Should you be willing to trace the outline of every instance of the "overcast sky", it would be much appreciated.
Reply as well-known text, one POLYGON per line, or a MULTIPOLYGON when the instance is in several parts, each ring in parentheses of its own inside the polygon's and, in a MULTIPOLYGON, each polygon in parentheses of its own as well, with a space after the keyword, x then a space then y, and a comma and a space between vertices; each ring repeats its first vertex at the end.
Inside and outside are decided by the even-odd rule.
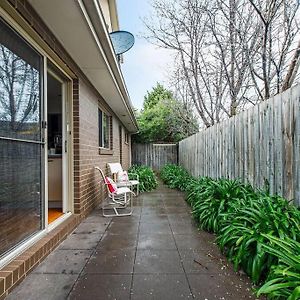
POLYGON ((158 48, 151 44, 141 37, 145 29, 141 18, 149 14, 151 8, 148 0, 117 0, 119 18, 120 26, 120 30, 125 30, 131 32, 135 37, 135 43, 134 47, 124 54, 124 62, 121 67, 123 72, 132 103, 135 108, 141 109, 146 92, 151 90, 153 86, 155 86, 157 81, 163 83, 167 82, 167 68, 171 65, 172 61, 168 50, 158 48))

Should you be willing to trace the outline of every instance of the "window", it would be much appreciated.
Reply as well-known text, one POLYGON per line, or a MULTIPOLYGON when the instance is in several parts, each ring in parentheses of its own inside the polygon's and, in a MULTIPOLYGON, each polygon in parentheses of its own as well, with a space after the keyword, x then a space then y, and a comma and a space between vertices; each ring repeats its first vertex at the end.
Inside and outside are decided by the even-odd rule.
POLYGON ((125 132, 125 143, 128 144, 129 142, 129 136, 128 132, 125 132))
POLYGON ((99 131, 99 147, 103 148, 110 149, 110 135, 111 121, 111 117, 109 116, 99 109, 98 110, 99 131))

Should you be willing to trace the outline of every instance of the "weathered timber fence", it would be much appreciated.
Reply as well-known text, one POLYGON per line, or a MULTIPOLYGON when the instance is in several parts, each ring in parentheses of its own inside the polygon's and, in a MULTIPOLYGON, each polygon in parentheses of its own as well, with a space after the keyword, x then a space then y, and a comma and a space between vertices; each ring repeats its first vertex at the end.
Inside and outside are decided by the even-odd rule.
POLYGON ((179 163, 195 176, 209 176, 215 178, 223 177, 228 178, 239 178, 257 187, 263 187, 269 183, 270 192, 282 195, 288 199, 294 199, 296 204, 300 206, 300 84, 289 90, 243 112, 238 115, 213 126, 198 133, 184 140, 179 143, 179 163))
POLYGON ((132 164, 141 165, 145 165, 150 167, 157 171, 159 171, 165 164, 169 163, 178 164, 178 144, 138 144, 133 143, 132 146, 132 164))

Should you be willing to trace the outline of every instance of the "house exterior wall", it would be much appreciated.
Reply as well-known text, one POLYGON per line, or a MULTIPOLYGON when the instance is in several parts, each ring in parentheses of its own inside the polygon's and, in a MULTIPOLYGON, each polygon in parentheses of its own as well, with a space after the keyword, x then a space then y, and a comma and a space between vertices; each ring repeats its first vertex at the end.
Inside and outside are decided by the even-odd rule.
MULTIPOLYGON (((41 19, 26 1, 7 0, 18 14, 28 21, 31 26, 46 42, 49 46, 68 66, 77 77, 73 82, 73 121, 74 131, 73 135, 74 163, 74 212, 84 216, 100 203, 105 195, 103 187, 99 187, 100 176, 94 170, 94 166, 98 166, 106 171, 106 164, 109 162, 120 162, 120 147, 118 127, 122 126, 122 139, 124 139, 125 133, 125 128, 114 114, 107 103, 103 100, 101 96, 89 82, 82 72, 63 47, 55 38, 55 35, 48 28, 41 19), (112 116, 112 126, 113 150, 107 153, 99 151, 98 142, 98 107, 103 109, 112 116)), ((129 143, 122 142, 122 161, 124 161, 124 169, 130 168, 130 157, 131 153, 130 149, 131 143, 129 138, 129 143)), ((104 15, 109 16, 109 5, 108 1, 104 0, 100 2, 104 15)), ((110 23, 110 18, 106 20, 110 23)))
MULTIPOLYGON (((120 154, 119 125, 123 130, 122 138, 124 139, 125 128, 109 107, 109 98, 106 103, 101 96, 85 77, 83 73, 63 47, 55 38, 55 34, 51 32, 32 8, 25 0, 20 1, 16 0, 4 0, 5 5, 9 6, 15 15, 22 16, 30 26, 40 37, 47 45, 64 63, 75 75, 72 81, 73 87, 73 108, 73 171, 74 211, 75 215, 68 219, 53 231, 50 232, 46 237, 39 241, 0 270, 0 299, 3 299, 12 288, 21 281, 32 268, 43 260, 89 212, 99 204, 106 197, 104 186, 100 182, 100 176, 94 171, 94 166, 98 166, 106 172, 106 164, 109 162, 120 162, 120 154), (102 109, 111 116, 112 124, 111 137, 112 145, 112 149, 107 151, 102 151, 99 149, 98 132, 98 108, 102 109)), ((122 140, 123 166, 126 170, 130 165, 130 150, 131 144, 129 139, 128 145, 122 140)))
POLYGON ((131 165, 131 136, 127 137, 129 138, 128 143, 125 142, 125 131, 123 135, 122 134, 123 154, 123 167, 124 169, 128 169, 131 165))
MULTIPOLYGON (((94 170, 95 165, 99 167, 106 173, 108 173, 107 167, 107 163, 120 162, 120 151, 119 128, 120 124, 124 133, 124 128, 106 103, 101 100, 101 96, 93 90, 83 81, 79 81, 79 125, 74 128, 76 135, 74 142, 77 146, 77 154, 80 156, 76 158, 76 174, 74 179, 75 196, 74 200, 75 206, 75 213, 79 213, 85 215, 93 209, 105 196, 104 186, 101 182, 100 174, 94 170), (99 141, 98 137, 99 133, 98 122, 98 107, 112 117, 111 150, 101 150, 99 147, 99 141)), ((123 166, 125 170, 129 167, 130 143, 126 144, 122 141, 123 148, 122 149, 124 163, 123 166)))

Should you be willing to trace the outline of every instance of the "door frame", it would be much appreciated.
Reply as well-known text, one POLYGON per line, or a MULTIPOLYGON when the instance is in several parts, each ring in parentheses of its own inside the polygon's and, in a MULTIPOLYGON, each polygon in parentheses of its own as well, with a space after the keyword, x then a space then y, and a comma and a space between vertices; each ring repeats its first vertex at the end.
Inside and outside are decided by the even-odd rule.
MULTIPOLYGON (((47 140, 48 127, 44 128, 45 132, 45 166, 46 164, 45 173, 45 187, 47 187, 45 197, 45 228, 52 230, 53 226, 55 227, 65 219, 64 214, 73 213, 72 180, 73 173, 72 172, 72 101, 72 79, 68 76, 55 64, 48 58, 46 58, 46 78, 48 78, 48 73, 61 84, 62 106, 62 209, 63 215, 49 225, 48 222, 48 153, 48 138, 47 140), (48 61, 57 68, 58 72, 48 67, 48 61), (57 74, 59 72, 62 74, 57 74)), ((47 116, 48 118, 47 110, 48 102, 47 83, 45 83, 45 102, 44 104, 46 108, 44 119, 48 124, 47 116)))

